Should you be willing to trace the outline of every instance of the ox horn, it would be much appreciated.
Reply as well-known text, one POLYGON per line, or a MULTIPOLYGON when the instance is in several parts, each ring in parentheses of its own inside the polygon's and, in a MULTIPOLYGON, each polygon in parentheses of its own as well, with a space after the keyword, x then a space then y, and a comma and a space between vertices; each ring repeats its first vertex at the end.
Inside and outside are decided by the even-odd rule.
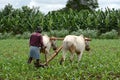
POLYGON ((83 38, 86 40, 84 41, 91 41, 91 39, 89 38, 85 38, 87 37, 83 38))

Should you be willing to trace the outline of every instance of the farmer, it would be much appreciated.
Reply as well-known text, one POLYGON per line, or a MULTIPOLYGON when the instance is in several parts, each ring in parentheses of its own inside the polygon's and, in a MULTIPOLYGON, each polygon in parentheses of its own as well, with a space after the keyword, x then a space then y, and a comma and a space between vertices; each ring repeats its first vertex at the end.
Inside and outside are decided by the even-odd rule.
POLYGON ((40 64, 40 58, 39 60, 40 56, 40 49, 43 48, 44 48, 43 42, 43 38, 41 34, 42 32, 41 28, 39 27, 37 27, 35 32, 31 34, 29 42, 30 50, 28 62, 29 65, 31 63, 33 59, 36 59, 36 62, 34 63, 35 67, 38 67, 36 68, 40 67, 44 67, 44 65, 42 64, 40 64))

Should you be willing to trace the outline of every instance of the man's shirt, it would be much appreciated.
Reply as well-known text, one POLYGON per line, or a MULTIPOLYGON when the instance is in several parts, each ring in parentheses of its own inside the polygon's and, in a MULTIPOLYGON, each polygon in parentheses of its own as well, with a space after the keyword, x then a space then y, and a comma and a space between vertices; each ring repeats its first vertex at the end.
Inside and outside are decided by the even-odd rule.
POLYGON ((30 43, 29 41, 30 46, 42 47, 43 45, 43 38, 41 34, 37 32, 33 33, 32 34, 30 37, 30 43))

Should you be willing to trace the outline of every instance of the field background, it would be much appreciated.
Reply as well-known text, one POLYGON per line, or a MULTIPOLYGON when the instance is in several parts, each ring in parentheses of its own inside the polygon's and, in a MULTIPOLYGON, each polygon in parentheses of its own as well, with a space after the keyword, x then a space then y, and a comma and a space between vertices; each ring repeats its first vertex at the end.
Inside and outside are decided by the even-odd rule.
MULTIPOLYGON (((81 63, 77 63, 77 56, 75 55, 73 63, 70 63, 69 58, 69 54, 68 54, 65 62, 64 65, 59 65, 59 63, 61 56, 62 52, 61 52, 50 62, 48 67, 36 69, 33 64, 33 63, 29 65, 27 64, 28 54, 29 52, 28 39, 7 39, 5 40, 0 40, 0 80, 120 80, 120 39, 110 39, 108 40, 104 39, 98 40, 100 39, 93 39, 90 44, 91 50, 92 51, 88 52, 85 51, 80 62, 81 63)), ((41 60, 43 63, 44 59, 44 55, 42 54, 41 54, 41 60)), ((61 45, 61 41, 60 42, 59 40, 58 45, 61 45)), ((51 49, 51 55, 53 51, 51 49)))

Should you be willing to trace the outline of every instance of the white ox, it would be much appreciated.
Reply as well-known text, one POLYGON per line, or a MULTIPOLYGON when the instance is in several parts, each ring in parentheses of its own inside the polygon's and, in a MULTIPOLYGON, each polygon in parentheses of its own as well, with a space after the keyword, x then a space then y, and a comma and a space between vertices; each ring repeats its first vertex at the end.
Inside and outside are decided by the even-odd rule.
POLYGON ((66 56, 66 52, 69 51, 70 51, 71 55, 70 57, 70 61, 72 61, 74 57, 74 55, 75 51, 78 57, 78 63, 80 61, 84 50, 90 51, 88 50, 90 50, 89 45, 89 43, 90 39, 88 38, 84 38, 84 36, 82 35, 78 36, 72 35, 68 35, 64 38, 63 43, 63 47, 62 51, 63 51, 62 57, 60 63, 61 65, 63 61, 65 61, 66 56))
POLYGON ((46 48, 42 48, 41 51, 41 52, 45 54, 45 60, 47 63, 47 58, 51 48, 52 46, 53 50, 56 50, 57 48, 56 44, 56 40, 52 38, 54 37, 51 37, 51 38, 46 35, 44 35, 43 38, 43 43, 45 47, 46 48))

